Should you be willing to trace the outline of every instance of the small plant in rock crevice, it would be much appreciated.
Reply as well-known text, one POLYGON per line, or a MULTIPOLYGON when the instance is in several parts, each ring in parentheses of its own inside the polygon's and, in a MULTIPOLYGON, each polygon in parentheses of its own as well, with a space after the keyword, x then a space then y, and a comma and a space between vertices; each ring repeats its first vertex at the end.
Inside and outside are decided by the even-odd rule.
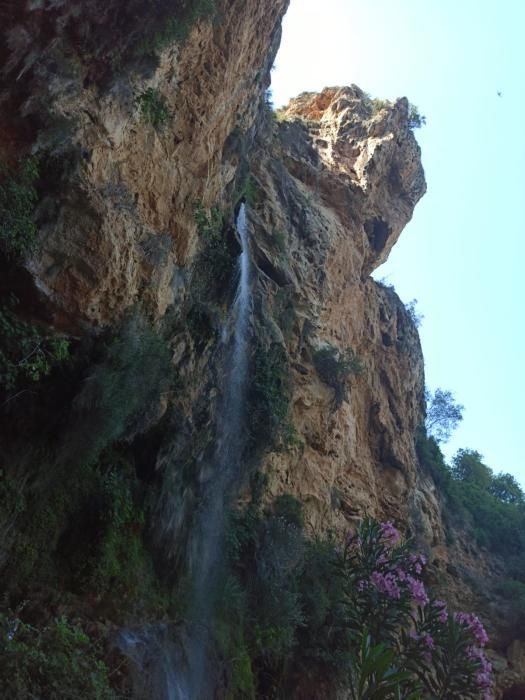
POLYGON ((335 396, 335 407, 338 408, 342 403, 346 396, 346 381, 350 375, 359 376, 363 374, 365 370, 364 364, 352 348, 347 347, 342 351, 332 345, 329 344, 313 352, 313 362, 320 379, 334 390, 335 396))
POLYGON ((69 355, 69 342, 67 338, 53 333, 46 333, 39 327, 23 320, 18 317, 15 312, 18 300, 13 296, 8 303, 0 307, 0 390, 8 392, 21 387, 36 383, 44 377, 50 374, 54 366, 65 361, 69 355))
POLYGON ((216 0, 191 0, 183 4, 183 9, 176 11, 164 18, 161 25, 148 36, 143 39, 138 48, 138 55, 149 55, 156 54, 173 44, 182 44, 186 40, 192 29, 199 21, 214 17, 216 10, 216 0))
POLYGON ((171 116, 171 114, 167 106, 165 99, 157 89, 150 87, 138 96, 137 101, 142 119, 157 129, 165 125, 171 116))

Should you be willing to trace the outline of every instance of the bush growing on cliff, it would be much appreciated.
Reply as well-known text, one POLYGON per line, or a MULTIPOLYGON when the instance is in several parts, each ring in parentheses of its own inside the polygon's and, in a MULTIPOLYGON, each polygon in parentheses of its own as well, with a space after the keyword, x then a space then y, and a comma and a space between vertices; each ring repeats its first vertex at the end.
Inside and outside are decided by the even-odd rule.
POLYGON ((139 47, 138 53, 141 55, 153 54, 158 53, 172 44, 183 43, 197 22, 212 17, 216 10, 216 5, 215 0, 190 0, 187 2, 183 3, 178 11, 172 11, 170 16, 162 18, 162 24, 149 36, 144 39, 139 47))
POLYGON ((156 128, 164 126, 167 122, 171 115, 164 98, 156 88, 149 88, 140 94, 137 99, 137 103, 139 107, 142 119, 156 128))
POLYGON ((416 328, 420 327, 424 318, 424 315, 418 311, 417 306, 417 299, 413 299, 405 304, 405 308, 416 328))
POLYGON ((223 213, 217 208, 205 209, 202 205, 196 204, 194 208, 194 217, 202 244, 201 251, 197 257, 193 282, 193 295, 202 301, 211 297, 217 299, 224 297, 224 293, 228 291, 229 283, 235 269, 236 257, 229 243, 223 213))
POLYGON ((455 401, 453 394, 449 391, 438 388, 433 393, 428 390, 425 391, 426 411, 425 426, 426 432, 438 442, 446 442, 450 439, 451 434, 457 427, 463 418, 463 413, 464 407, 455 401))
MULTIPOLYGON (((488 637, 477 617, 466 613, 450 614, 444 601, 431 601, 422 580, 426 558, 411 552, 391 523, 379 523, 367 518, 342 546, 330 537, 312 540, 306 537, 300 525, 276 515, 276 505, 264 515, 252 505, 234 516, 230 538, 230 557, 237 580, 237 601, 242 600, 243 612, 237 623, 243 627, 236 637, 242 640, 243 653, 257 697, 311 696, 313 687, 319 696, 329 696, 346 687, 354 700, 377 698, 415 700, 430 696, 445 700, 492 697, 491 668, 483 652, 488 637)), ((231 698, 244 696, 231 687, 231 698)))
POLYGON ((365 369, 363 362, 349 346, 342 351, 330 344, 319 349, 314 353, 313 358, 314 365, 321 380, 335 391, 335 406, 339 408, 346 396, 346 384, 347 378, 351 375, 358 376, 364 373, 365 369))
POLYGON ((288 371, 288 358, 285 348, 278 343, 271 343, 267 346, 259 342, 254 349, 252 383, 249 395, 250 412, 250 426, 252 437, 256 442, 269 443, 275 443, 287 426, 287 420, 290 398, 290 387, 288 371))
POLYGON ((83 462, 95 457, 107 446, 114 441, 123 437, 125 433, 142 420, 153 402, 158 400, 163 385, 168 382, 170 374, 170 356, 168 347, 157 331, 136 313, 124 319, 114 333, 108 338, 98 363, 90 367, 81 389, 74 399, 69 424, 64 436, 63 460, 82 458, 83 462))
POLYGON ((39 176, 39 167, 38 158, 32 156, 20 161, 16 168, 10 168, 4 163, 0 163, 0 249, 11 259, 19 259, 33 252, 36 245, 37 229, 34 219, 34 210, 38 199, 35 184, 39 176))
POLYGON ((408 124, 410 129, 420 128, 426 124, 426 117, 420 114, 419 109, 414 105, 410 103, 409 105, 408 124))
POLYGON ((113 700, 118 696, 109 684, 109 671, 102 659, 102 650, 97 643, 89 639, 80 627, 62 617, 56 618, 44 625, 34 626, 20 619, 21 612, 6 611, 0 614, 0 693, 3 698, 45 698, 49 700, 77 700, 81 698, 97 700, 113 700))
POLYGON ((51 333, 47 334, 41 329, 35 325, 20 319, 15 313, 17 300, 13 297, 8 304, 0 305, 0 389, 8 392, 37 382, 44 377, 50 374, 54 366, 65 361, 69 354, 69 343, 66 337, 51 333))

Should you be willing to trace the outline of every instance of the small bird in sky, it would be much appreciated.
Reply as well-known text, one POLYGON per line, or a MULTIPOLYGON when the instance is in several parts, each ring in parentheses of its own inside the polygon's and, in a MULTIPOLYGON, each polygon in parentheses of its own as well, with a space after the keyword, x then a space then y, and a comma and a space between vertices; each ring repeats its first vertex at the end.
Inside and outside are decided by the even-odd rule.
POLYGON ((501 91, 497 91, 497 93, 498 97, 502 97, 502 93, 501 91))

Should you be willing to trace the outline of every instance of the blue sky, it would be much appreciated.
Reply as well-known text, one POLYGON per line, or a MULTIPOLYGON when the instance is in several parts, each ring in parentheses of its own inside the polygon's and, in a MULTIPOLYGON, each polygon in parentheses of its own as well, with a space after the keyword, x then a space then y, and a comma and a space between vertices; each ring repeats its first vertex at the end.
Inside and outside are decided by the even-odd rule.
POLYGON ((495 471, 510 471, 525 485, 524 429, 525 375, 525 283, 522 270, 525 259, 525 45, 525 2, 508 0, 336 0, 293 0, 284 22, 282 44, 272 76, 273 98, 278 107, 303 90, 319 90, 326 86, 355 83, 375 97, 391 99, 405 94, 427 118, 427 125, 417 132, 429 189, 387 262, 374 275, 394 285, 404 302, 416 298, 424 319, 420 329, 428 387, 450 389, 465 407, 463 422, 444 451, 450 457, 460 446, 478 450, 495 471))

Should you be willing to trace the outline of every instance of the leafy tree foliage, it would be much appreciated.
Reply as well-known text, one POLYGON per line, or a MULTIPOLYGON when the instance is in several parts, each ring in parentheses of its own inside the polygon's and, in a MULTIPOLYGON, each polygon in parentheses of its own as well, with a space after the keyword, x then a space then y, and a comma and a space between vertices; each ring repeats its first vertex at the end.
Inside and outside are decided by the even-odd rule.
POLYGON ((525 504, 525 496, 523 491, 514 476, 508 473, 502 473, 493 477, 488 491, 497 499, 505 503, 518 505, 519 504, 525 504))
POLYGON ((437 388, 434 393, 427 390, 425 394, 427 406, 427 413, 425 422, 426 432, 438 442, 447 442, 451 435, 463 418, 463 413, 464 407, 455 401, 453 394, 450 391, 437 388))
POLYGON ((418 107, 410 103, 409 106, 408 125, 410 129, 420 128, 426 124, 426 117, 420 113, 418 107))
POLYGON ((109 682, 109 671, 102 659, 102 648, 86 635, 81 628, 63 617, 57 618, 45 625, 34 626, 20 620, 20 611, 0 612, 0 654, 1 658, 0 691, 3 698, 47 698, 51 700, 76 700, 80 697, 95 700, 111 700, 117 697, 109 682))
POLYGON ((478 452, 474 450, 464 449, 460 449, 453 459, 452 472, 454 479, 461 482, 469 482, 486 491, 490 489, 493 477, 492 470, 482 462, 482 455, 478 452))
POLYGON ((10 259, 19 259, 34 251, 36 243, 37 228, 34 222, 33 215, 38 198, 35 186, 39 176, 39 168, 38 159, 33 156, 19 162, 16 168, 11 168, 0 162, 0 248, 10 259))
MULTIPOLYGON (((452 461, 451 468, 447 465, 437 442, 433 437, 420 433, 416 442, 417 451, 421 465, 431 472, 444 497, 449 533, 459 526, 468 529, 478 543, 505 557, 507 584, 500 592, 508 597, 513 607, 515 619, 525 620, 525 610, 522 593, 525 588, 525 500, 523 490, 512 475, 503 473, 495 474, 483 461, 483 457, 476 450, 460 449, 452 461), (519 595, 510 594, 512 590, 519 591, 519 595)), ((516 633, 522 635, 525 626, 521 625, 516 633)))

